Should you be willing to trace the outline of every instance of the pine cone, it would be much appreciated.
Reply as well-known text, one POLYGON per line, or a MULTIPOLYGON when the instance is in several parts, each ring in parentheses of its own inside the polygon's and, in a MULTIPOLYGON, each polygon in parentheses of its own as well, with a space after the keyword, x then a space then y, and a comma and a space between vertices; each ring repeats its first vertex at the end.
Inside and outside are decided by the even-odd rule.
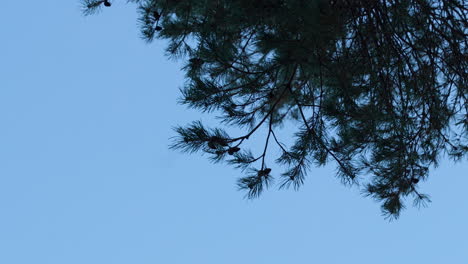
POLYGON ((240 148, 238 147, 232 147, 228 149, 228 154, 231 155, 232 155, 240 150, 240 148))

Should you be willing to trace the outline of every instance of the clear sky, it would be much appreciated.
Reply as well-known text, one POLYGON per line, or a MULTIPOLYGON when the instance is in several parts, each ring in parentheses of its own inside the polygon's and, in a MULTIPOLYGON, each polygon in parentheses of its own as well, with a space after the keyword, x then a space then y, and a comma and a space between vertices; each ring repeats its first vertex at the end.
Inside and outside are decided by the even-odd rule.
POLYGON ((38 1, 1 0, 0 12, 0 264, 153 264, 326 263, 381 263, 468 264, 468 205, 467 201, 468 165, 466 161, 455 165, 443 160, 440 167, 432 171, 429 181, 421 184, 423 192, 430 194, 433 201, 428 208, 419 209, 409 206, 398 221, 388 222, 380 214, 379 204, 361 196, 358 189, 343 187, 334 175, 334 166, 313 170, 300 191, 267 191, 259 200, 247 201, 234 185, 241 172, 220 164, 212 165, 205 157, 178 153, 167 149, 173 126, 200 119, 214 124, 210 118, 175 103, 184 80, 178 63, 168 61, 163 55, 164 42, 156 42, 149 45, 139 38, 134 6, 116 3, 97 16, 83 17, 77 0, 63 1, 44 0, 38 1))

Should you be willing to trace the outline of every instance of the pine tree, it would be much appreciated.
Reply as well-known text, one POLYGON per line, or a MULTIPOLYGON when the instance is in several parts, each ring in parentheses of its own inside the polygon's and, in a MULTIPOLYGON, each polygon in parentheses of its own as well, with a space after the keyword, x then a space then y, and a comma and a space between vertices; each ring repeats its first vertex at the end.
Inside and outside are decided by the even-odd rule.
MULTIPOLYGON (((224 161, 246 171, 246 176, 239 179, 238 184, 250 199, 259 196, 263 190, 272 184, 273 172, 266 164, 265 158, 271 154, 269 144, 276 144, 281 151, 275 162, 286 170, 276 175, 280 187, 300 188, 311 165, 321 166, 330 161, 337 165, 338 176, 347 184, 359 184, 365 193, 382 202, 382 211, 387 217, 397 218, 404 207, 403 199, 408 196, 414 198, 415 205, 424 205, 430 198, 419 191, 418 184, 427 179, 430 167, 438 165, 438 160, 446 154, 455 161, 464 160, 468 149, 467 28, 467 7, 463 0, 254 0, 129 0, 137 5, 142 35, 146 41, 161 39, 168 41, 167 55, 171 58, 184 60, 187 84, 183 89, 181 103, 204 112, 213 112, 228 126, 241 128, 246 133, 234 137, 221 128, 206 128, 200 121, 177 129, 172 148, 192 153, 197 151, 208 153, 214 162, 224 161), (253 153, 248 147, 248 139, 261 129, 267 130, 264 146, 253 153), (289 147, 282 143, 277 133, 284 124, 295 127, 294 142, 289 147)), ((109 1, 84 0, 85 13, 89 14, 112 5, 109 1)))

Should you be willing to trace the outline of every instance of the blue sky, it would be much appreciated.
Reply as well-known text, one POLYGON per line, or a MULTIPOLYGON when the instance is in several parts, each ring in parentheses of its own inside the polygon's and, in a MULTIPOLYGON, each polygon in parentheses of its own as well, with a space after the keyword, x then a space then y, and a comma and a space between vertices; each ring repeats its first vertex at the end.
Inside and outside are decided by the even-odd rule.
POLYGON ((203 156, 182 154, 168 149, 169 139, 173 134, 172 127, 199 119, 215 125, 213 118, 176 104, 180 88, 184 82, 179 63, 169 61, 163 55, 164 42, 159 41, 149 45, 139 38, 134 6, 116 3, 97 16, 82 17, 78 1, 24 1, 2 0, 0 14, 0 264, 81 264, 162 263, 167 264, 214 263, 389 263, 468 264, 468 206, 466 194, 468 164, 442 161, 440 167, 432 171, 429 181, 421 184, 423 192, 429 193, 433 201, 428 208, 419 210, 409 206, 398 221, 388 222, 380 214, 379 204, 360 195, 357 189, 343 186, 335 176, 333 165, 311 171, 301 191, 268 191, 259 200, 247 201, 234 185, 241 172, 220 164, 213 165, 203 156))

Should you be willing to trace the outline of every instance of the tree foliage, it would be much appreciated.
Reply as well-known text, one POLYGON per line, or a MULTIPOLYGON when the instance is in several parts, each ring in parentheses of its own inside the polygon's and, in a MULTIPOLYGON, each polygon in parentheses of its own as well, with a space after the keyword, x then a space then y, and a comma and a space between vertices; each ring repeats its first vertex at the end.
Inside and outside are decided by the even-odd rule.
MULTIPOLYGON (((413 197, 416 205, 424 204, 430 199, 419 191, 418 184, 427 179, 430 166, 437 166, 438 160, 445 154, 457 161, 463 159, 467 152, 468 105, 467 100, 467 4, 460 0, 226 0, 131 0, 138 8, 142 35, 145 40, 163 39, 168 41, 167 55, 171 58, 184 60, 187 83, 182 90, 181 103, 201 111, 216 113, 225 125, 241 128, 246 133, 235 137, 220 128, 208 129, 200 122, 176 128, 177 136, 172 147, 188 152, 200 151, 209 154, 213 162, 224 161, 245 171, 247 175, 239 179, 238 186, 246 191, 248 197, 256 197, 273 182, 272 170, 266 166, 265 157, 270 154, 268 144, 277 144, 282 153, 275 161, 286 170, 277 176, 280 187, 300 188, 311 165, 323 165, 330 161, 336 163, 339 177, 347 183, 360 185, 365 193, 382 202, 382 212, 390 217, 397 217, 404 206, 403 199, 413 197), (253 153, 247 147, 248 139, 262 127, 267 130, 264 146, 253 153), (286 123, 295 127, 294 142, 289 146, 284 145, 276 132, 286 123)), ((109 1, 84 0, 86 15, 98 10, 103 6, 111 6, 109 1)))

